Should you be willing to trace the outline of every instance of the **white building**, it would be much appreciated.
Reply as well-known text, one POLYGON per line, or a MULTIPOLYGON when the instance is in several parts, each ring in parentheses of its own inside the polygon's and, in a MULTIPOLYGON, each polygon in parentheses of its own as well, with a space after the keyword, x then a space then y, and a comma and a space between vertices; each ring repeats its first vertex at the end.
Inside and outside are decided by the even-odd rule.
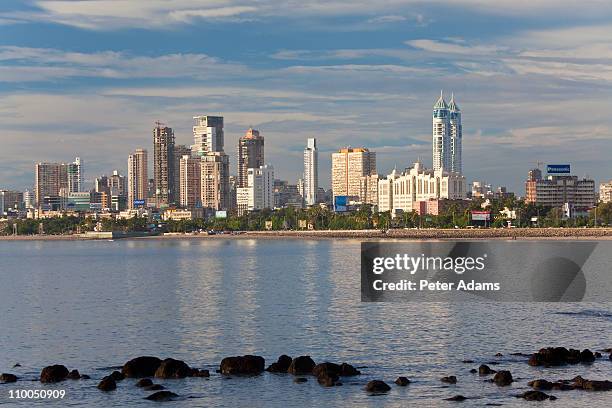
POLYGON ((394 171, 387 178, 379 182, 379 211, 395 211, 400 210, 407 212, 416 211, 419 202, 426 202, 430 200, 445 199, 462 199, 466 198, 466 186, 465 177, 458 173, 447 172, 441 169, 437 170, 426 169, 417 161, 412 168, 406 170, 403 174, 399 175, 394 171), (386 191, 381 195, 381 189, 389 188, 385 186, 392 186, 393 192, 386 191), (389 208, 388 202, 392 202, 392 208, 389 208), (381 196, 384 203, 385 204, 381 205, 381 196))
POLYGON ((304 195, 305 205, 310 206, 316 204, 317 200, 318 182, 318 152, 315 138, 309 138, 307 141, 307 146, 304 152, 304 195))
POLYGON ((241 187, 237 188, 237 196, 236 194, 238 214, 241 215, 248 211, 254 211, 274 207, 274 168, 270 165, 264 165, 257 169, 253 168, 248 169, 247 174, 247 187, 241 187))
POLYGON ((75 193, 83 191, 83 171, 82 162, 80 158, 76 157, 73 163, 68 164, 67 169, 68 185, 68 189, 70 193, 75 193))
POLYGON ((191 147, 193 156, 202 156, 208 153, 219 152, 223 152, 224 148, 224 140, 223 117, 213 116, 193 116, 194 122, 193 128, 194 143, 191 147))
POLYGON ((454 94, 451 98, 450 104, 446 104, 442 92, 433 109, 432 128, 432 146, 433 168, 435 170, 443 169, 450 172, 458 173, 462 173, 462 134, 461 113, 454 99, 454 94))
POLYGON ((378 212, 385 212, 393 210, 393 186, 396 179, 400 176, 398 172, 394 169, 387 177, 378 181, 378 212))
POLYGON ((608 203, 612 202, 612 180, 608 182, 600 184, 600 190, 599 195, 600 201, 604 203, 608 203))

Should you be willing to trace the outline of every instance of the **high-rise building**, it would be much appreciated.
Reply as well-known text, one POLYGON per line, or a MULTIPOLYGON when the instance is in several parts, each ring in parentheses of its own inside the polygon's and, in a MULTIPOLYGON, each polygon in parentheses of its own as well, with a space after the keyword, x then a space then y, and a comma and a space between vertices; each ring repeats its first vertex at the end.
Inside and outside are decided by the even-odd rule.
POLYGON ((173 184, 174 188, 174 204, 180 204, 180 161, 185 155, 190 156, 192 154, 190 146, 182 145, 175 145, 174 150, 174 163, 175 167, 174 172, 174 180, 173 184))
POLYGON ((434 170, 444 169, 446 171, 456 173, 462 173, 462 131, 461 112, 452 95, 450 103, 447 104, 441 91, 440 97, 434 106, 433 111, 432 145, 433 167, 434 170))
POLYGON ((229 209, 231 205, 230 201, 229 186, 229 158, 224 152, 209 152, 201 157, 201 199, 202 207, 217 210, 225 210, 229 209))
POLYGON ((122 196, 127 196, 127 182, 126 177, 120 174, 117 170, 113 170, 113 174, 108 178, 108 185, 113 195, 122 196))
POLYGON ((201 207, 201 157, 193 157, 189 154, 185 154, 179 161, 180 191, 180 206, 190 209, 200 207, 201 207))
POLYGON ((75 193, 83 191, 83 173, 82 162, 80 158, 76 157, 75 161, 67 165, 68 189, 68 193, 75 193))
POLYGON ((251 128, 249 128, 244 136, 239 139, 238 148, 238 183, 237 188, 247 187, 247 173, 249 168, 258 168, 264 165, 264 138, 261 136, 259 131, 251 128))
POLYGON ((146 149, 136 149, 135 152, 128 157, 128 206, 130 209, 143 205, 140 203, 145 203, 148 195, 148 188, 147 153, 146 149))
POLYGON ((193 131, 194 137, 194 145, 192 145, 192 154, 198 156, 202 156, 208 153, 223 152, 224 146, 224 142, 223 117, 215 116, 195 116, 194 119, 193 131))
POLYGON ((248 211, 254 211, 274 207, 274 168, 269 165, 265 165, 258 168, 249 168, 247 172, 247 186, 237 188, 237 204, 238 214, 241 215, 248 211))
POLYGON ((308 138, 307 142, 307 146, 304 152, 304 200, 306 205, 309 206, 316 204, 317 200, 318 182, 318 152, 315 138, 308 138))
POLYGON ((376 152, 371 152, 366 148, 349 148, 341 148, 338 152, 332 154, 332 185, 333 197, 342 196, 348 196, 357 201, 361 201, 361 177, 376 174, 376 152))
POLYGON ((360 197, 362 204, 368 204, 373 206, 377 206, 379 198, 378 199, 379 189, 378 191, 380 176, 377 174, 371 174, 373 175, 362 176, 360 179, 360 197))
POLYGON ((153 131, 154 157, 154 177, 156 205, 159 207, 166 206, 174 202, 175 178, 175 163, 174 146, 175 142, 174 133, 171 128, 165 126, 157 121, 153 131))
POLYGON ((6 211, 10 210, 20 210, 24 208, 24 195, 22 192, 9 190, 0 190, 0 217, 1 219, 6 211))
POLYGON ((60 191, 63 189, 68 189, 68 180, 67 165, 63 163, 37 163, 35 167, 35 193, 36 205, 42 208, 45 197, 49 197, 49 201, 59 201, 60 191))

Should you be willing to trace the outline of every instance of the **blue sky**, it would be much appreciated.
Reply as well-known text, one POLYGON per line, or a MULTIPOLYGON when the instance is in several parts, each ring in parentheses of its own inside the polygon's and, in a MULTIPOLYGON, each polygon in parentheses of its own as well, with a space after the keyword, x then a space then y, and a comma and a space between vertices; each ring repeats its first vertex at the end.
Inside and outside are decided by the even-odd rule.
POLYGON ((33 184, 33 164, 38 161, 70 161, 77 155, 84 159, 88 181, 115 168, 125 172, 127 155, 137 147, 152 148, 151 127, 159 119, 175 129, 177 143, 191 144, 191 117, 197 114, 224 115, 226 126, 226 152, 231 155, 233 173, 237 140, 250 125, 259 129, 266 139, 266 160, 275 166, 277 176, 295 182, 302 172, 302 150, 308 137, 317 137, 320 148, 320 184, 329 187, 330 153, 341 146, 366 146, 378 153, 378 173, 387 174, 394 166, 405 168, 418 158, 431 166, 431 109, 441 89, 455 94, 464 116, 464 171, 469 181, 478 180, 505 185, 522 195, 526 171, 538 163, 571 163, 575 174, 592 176, 597 182, 612 179, 612 101, 612 4, 608 1, 449 0, 327 1, 145 0, 33 1, 0 2, 0 187, 25 189, 33 184))

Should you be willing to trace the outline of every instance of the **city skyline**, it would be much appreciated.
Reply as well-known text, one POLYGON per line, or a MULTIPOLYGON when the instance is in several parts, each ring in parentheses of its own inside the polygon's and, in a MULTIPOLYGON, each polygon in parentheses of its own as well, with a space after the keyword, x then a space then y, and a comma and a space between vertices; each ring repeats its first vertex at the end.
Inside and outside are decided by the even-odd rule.
MULTIPOLYGON (((525 170, 539 162, 570 162, 597 181, 611 179, 612 167, 605 153, 610 150, 612 122, 609 94, 612 78, 607 62, 612 55, 612 40, 607 39, 612 5, 603 1, 583 4, 544 1, 532 4, 501 1, 492 6, 481 0, 417 2, 402 1, 376 6, 359 1, 293 5, 291 10, 275 0, 240 6, 232 0, 219 7, 198 1, 186 0, 173 4, 141 2, 137 14, 122 1, 110 9, 98 1, 62 3, 45 1, 5 2, 0 7, 0 114, 3 118, 0 187, 24 189, 32 186, 31 170, 34 163, 43 160, 63 162, 78 154, 84 160, 89 186, 93 175, 107 173, 115 167, 125 173, 124 154, 144 145, 150 149, 150 124, 161 119, 174 129, 178 145, 191 140, 190 112, 225 116, 225 144, 232 164, 238 139, 250 125, 266 134, 268 160, 274 164, 280 179, 295 180, 301 175, 304 140, 316 136, 320 149, 320 174, 330 173, 330 155, 338 146, 366 146, 376 152, 381 174, 422 157, 429 168, 431 132, 430 110, 439 89, 454 90, 467 117, 464 126, 463 170, 467 179, 507 185, 511 191, 521 191, 525 170)), ((329 178, 320 177, 321 186, 329 188, 329 178)))

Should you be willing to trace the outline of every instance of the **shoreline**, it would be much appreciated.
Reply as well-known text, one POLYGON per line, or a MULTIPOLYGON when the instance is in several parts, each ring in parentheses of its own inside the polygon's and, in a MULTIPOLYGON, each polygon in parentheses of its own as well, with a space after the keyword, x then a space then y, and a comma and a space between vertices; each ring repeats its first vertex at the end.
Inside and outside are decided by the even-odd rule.
MULTIPOLYGON (((250 231, 237 234, 221 234, 209 235, 205 233, 192 234, 172 233, 161 235, 133 237, 118 237, 114 239, 225 239, 304 239, 308 240, 325 239, 367 239, 390 240, 424 240, 493 239, 530 240, 534 239, 559 240, 593 239, 604 240, 612 239, 612 228, 515 228, 511 229, 399 229, 384 232, 379 230, 340 230, 292 231, 250 231)), ((76 234, 72 235, 46 235, 0 236, 0 241, 71 241, 110 240, 106 238, 94 238, 76 234)))

